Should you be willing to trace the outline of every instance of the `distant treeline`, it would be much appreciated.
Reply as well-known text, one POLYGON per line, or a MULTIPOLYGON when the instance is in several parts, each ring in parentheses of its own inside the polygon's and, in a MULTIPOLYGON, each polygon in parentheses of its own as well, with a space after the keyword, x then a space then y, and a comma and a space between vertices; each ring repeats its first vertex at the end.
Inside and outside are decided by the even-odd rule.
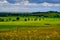
POLYGON ((30 12, 22 13, 18 13, 6 12, 0 12, 0 17, 4 17, 11 16, 34 16, 45 17, 59 17, 60 19, 60 12, 54 11, 49 11, 47 12, 34 12, 28 13, 30 12))
POLYGON ((0 12, 0 17, 4 17, 11 16, 27 16, 33 14, 31 13, 18 13, 6 12, 0 12))

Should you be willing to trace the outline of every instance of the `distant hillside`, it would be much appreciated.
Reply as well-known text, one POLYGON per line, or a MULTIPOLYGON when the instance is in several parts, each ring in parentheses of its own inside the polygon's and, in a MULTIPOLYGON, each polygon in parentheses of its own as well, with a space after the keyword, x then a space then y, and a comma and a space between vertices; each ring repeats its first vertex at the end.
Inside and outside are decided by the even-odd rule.
POLYGON ((55 11, 50 11, 48 12, 38 12, 26 13, 17 13, 5 12, 0 12, 0 17, 4 17, 11 16, 34 16, 45 17, 60 17, 60 12, 55 12, 57 11, 53 12, 55 11))

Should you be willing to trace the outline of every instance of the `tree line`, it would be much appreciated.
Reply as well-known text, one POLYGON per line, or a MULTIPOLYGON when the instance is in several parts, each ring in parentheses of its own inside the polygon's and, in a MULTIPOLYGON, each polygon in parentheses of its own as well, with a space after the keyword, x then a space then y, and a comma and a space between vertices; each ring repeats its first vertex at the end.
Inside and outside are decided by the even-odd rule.
POLYGON ((54 11, 50 11, 46 12, 36 12, 26 13, 28 12, 24 13, 18 13, 6 12, 0 12, 0 17, 4 17, 13 16, 24 16, 22 17, 27 16, 28 17, 29 16, 33 16, 44 17, 56 17, 60 18, 60 12, 54 11))
MULTIPOLYGON (((16 19, 8 18, 0 18, 0 22, 8 22, 13 21, 11 22, 15 21, 21 21, 21 20, 20 19, 20 17, 16 17, 16 19)), ((41 21, 41 18, 32 18, 34 19, 30 18, 24 18, 22 21, 37 21, 41 21)), ((45 19, 43 18, 42 18, 43 20, 45 19)))

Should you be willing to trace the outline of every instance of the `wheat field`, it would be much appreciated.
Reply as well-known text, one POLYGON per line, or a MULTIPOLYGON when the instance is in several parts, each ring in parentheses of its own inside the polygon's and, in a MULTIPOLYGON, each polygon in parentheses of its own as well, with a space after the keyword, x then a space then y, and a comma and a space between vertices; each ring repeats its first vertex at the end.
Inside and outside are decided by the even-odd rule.
POLYGON ((35 28, 37 27, 33 28, 19 28, 7 29, 0 29, 0 40, 60 40, 60 27, 41 27, 35 28))

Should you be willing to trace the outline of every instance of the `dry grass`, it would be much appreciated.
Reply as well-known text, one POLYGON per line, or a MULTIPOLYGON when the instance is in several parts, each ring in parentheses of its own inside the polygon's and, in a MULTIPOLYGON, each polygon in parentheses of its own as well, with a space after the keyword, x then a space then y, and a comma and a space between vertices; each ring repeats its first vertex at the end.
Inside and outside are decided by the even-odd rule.
POLYGON ((0 40, 47 40, 45 39, 50 40, 55 40, 56 37, 56 40, 59 39, 60 40, 59 37, 60 39, 60 27, 40 27, 38 28, 20 28, 8 29, 0 29, 0 40))

